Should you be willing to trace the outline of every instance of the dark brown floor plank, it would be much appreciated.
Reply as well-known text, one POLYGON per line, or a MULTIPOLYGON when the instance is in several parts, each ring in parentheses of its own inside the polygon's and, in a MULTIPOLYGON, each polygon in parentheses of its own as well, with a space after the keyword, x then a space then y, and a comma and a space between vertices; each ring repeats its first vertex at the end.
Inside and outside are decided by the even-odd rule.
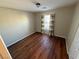
POLYGON ((8 48, 13 58, 14 59, 68 59, 67 54, 65 40, 64 38, 56 37, 57 36, 51 37, 50 37, 47 35, 39 33, 35 33, 31 35, 22 40, 15 44, 9 47, 8 48))

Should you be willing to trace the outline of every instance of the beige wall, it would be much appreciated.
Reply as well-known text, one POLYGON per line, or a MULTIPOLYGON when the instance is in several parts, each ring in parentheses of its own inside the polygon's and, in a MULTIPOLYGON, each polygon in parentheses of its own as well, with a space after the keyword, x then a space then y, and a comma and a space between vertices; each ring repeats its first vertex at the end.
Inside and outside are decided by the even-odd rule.
POLYGON ((35 13, 35 17, 36 15, 35 19, 35 23, 36 27, 35 28, 36 32, 41 32, 41 14, 39 13, 35 13))
POLYGON ((55 35, 61 36, 62 37, 67 38, 67 37, 70 27, 73 15, 75 6, 74 5, 72 6, 64 7, 56 9, 56 13, 55 26, 55 35))
POLYGON ((35 32, 35 28, 34 25, 35 27, 34 21, 35 23, 34 18, 34 14, 33 13, 20 11, 9 9, 4 8, 0 8, 0 36, 1 34, 7 46, 9 46, 14 43, 22 39, 31 34, 35 32))
POLYGON ((79 14, 78 16, 79 12, 78 9, 79 11, 79 6, 77 5, 75 9, 75 11, 72 23, 68 37, 67 43, 70 48, 72 42, 74 39, 75 34, 78 27, 79 21, 79 14))
POLYGON ((41 15, 46 14, 54 14, 55 13, 56 14, 55 18, 56 16, 55 21, 55 35, 60 36, 66 38, 67 38, 67 37, 69 30, 72 19, 74 11, 75 6, 73 5, 74 6, 62 7, 57 9, 52 11, 52 10, 47 12, 37 13, 36 14, 36 23, 37 27, 36 25, 36 31, 40 32, 41 30, 41 15))
MULTIPOLYGON (((76 45, 77 43, 75 41, 75 48, 74 47, 73 42, 76 40, 75 37, 79 24, 79 2, 76 7, 73 19, 72 23, 68 37, 67 44, 68 51, 70 59, 73 59, 71 58, 76 59, 74 53, 75 55, 75 52, 79 53, 79 51, 75 51, 77 50, 73 51, 73 49, 77 48, 79 47, 79 46, 76 45), (74 55, 74 56, 73 57, 73 55, 74 55)), ((79 41, 78 41, 78 45, 79 45, 79 41)), ((78 39, 79 39, 79 37, 77 38, 78 39)), ((78 31, 78 33, 79 33, 79 32, 78 31)))

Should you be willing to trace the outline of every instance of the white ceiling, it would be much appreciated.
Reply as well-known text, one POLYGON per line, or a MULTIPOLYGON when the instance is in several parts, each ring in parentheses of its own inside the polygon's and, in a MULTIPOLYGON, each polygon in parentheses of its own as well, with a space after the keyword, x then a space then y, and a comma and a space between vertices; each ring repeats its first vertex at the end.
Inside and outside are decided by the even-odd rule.
POLYGON ((27 11, 36 12, 40 11, 44 11, 57 8, 64 6, 73 4, 77 2, 77 0, 0 0, 0 7, 4 7, 16 9, 27 11), (42 4, 40 8, 37 8, 33 2, 40 2, 42 4), (46 7, 46 9, 43 9, 43 7, 46 7))

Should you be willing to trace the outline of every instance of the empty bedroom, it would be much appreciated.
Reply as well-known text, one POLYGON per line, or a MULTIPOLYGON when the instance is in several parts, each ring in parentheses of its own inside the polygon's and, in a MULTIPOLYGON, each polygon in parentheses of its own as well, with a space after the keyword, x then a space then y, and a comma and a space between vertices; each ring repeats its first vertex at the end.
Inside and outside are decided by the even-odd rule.
POLYGON ((0 0, 0 59, 79 59, 79 1, 77 0, 0 0))

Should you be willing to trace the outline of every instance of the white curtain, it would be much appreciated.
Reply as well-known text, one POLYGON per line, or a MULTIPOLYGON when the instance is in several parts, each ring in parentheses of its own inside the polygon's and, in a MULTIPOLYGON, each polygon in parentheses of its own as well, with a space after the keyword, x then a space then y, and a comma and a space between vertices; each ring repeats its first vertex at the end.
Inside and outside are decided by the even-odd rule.
POLYGON ((46 15, 42 16, 42 24, 41 22, 42 27, 41 25, 42 33, 44 33, 50 35, 51 33, 52 30, 53 32, 53 27, 54 23, 53 25, 54 18, 51 17, 51 15, 46 15))

